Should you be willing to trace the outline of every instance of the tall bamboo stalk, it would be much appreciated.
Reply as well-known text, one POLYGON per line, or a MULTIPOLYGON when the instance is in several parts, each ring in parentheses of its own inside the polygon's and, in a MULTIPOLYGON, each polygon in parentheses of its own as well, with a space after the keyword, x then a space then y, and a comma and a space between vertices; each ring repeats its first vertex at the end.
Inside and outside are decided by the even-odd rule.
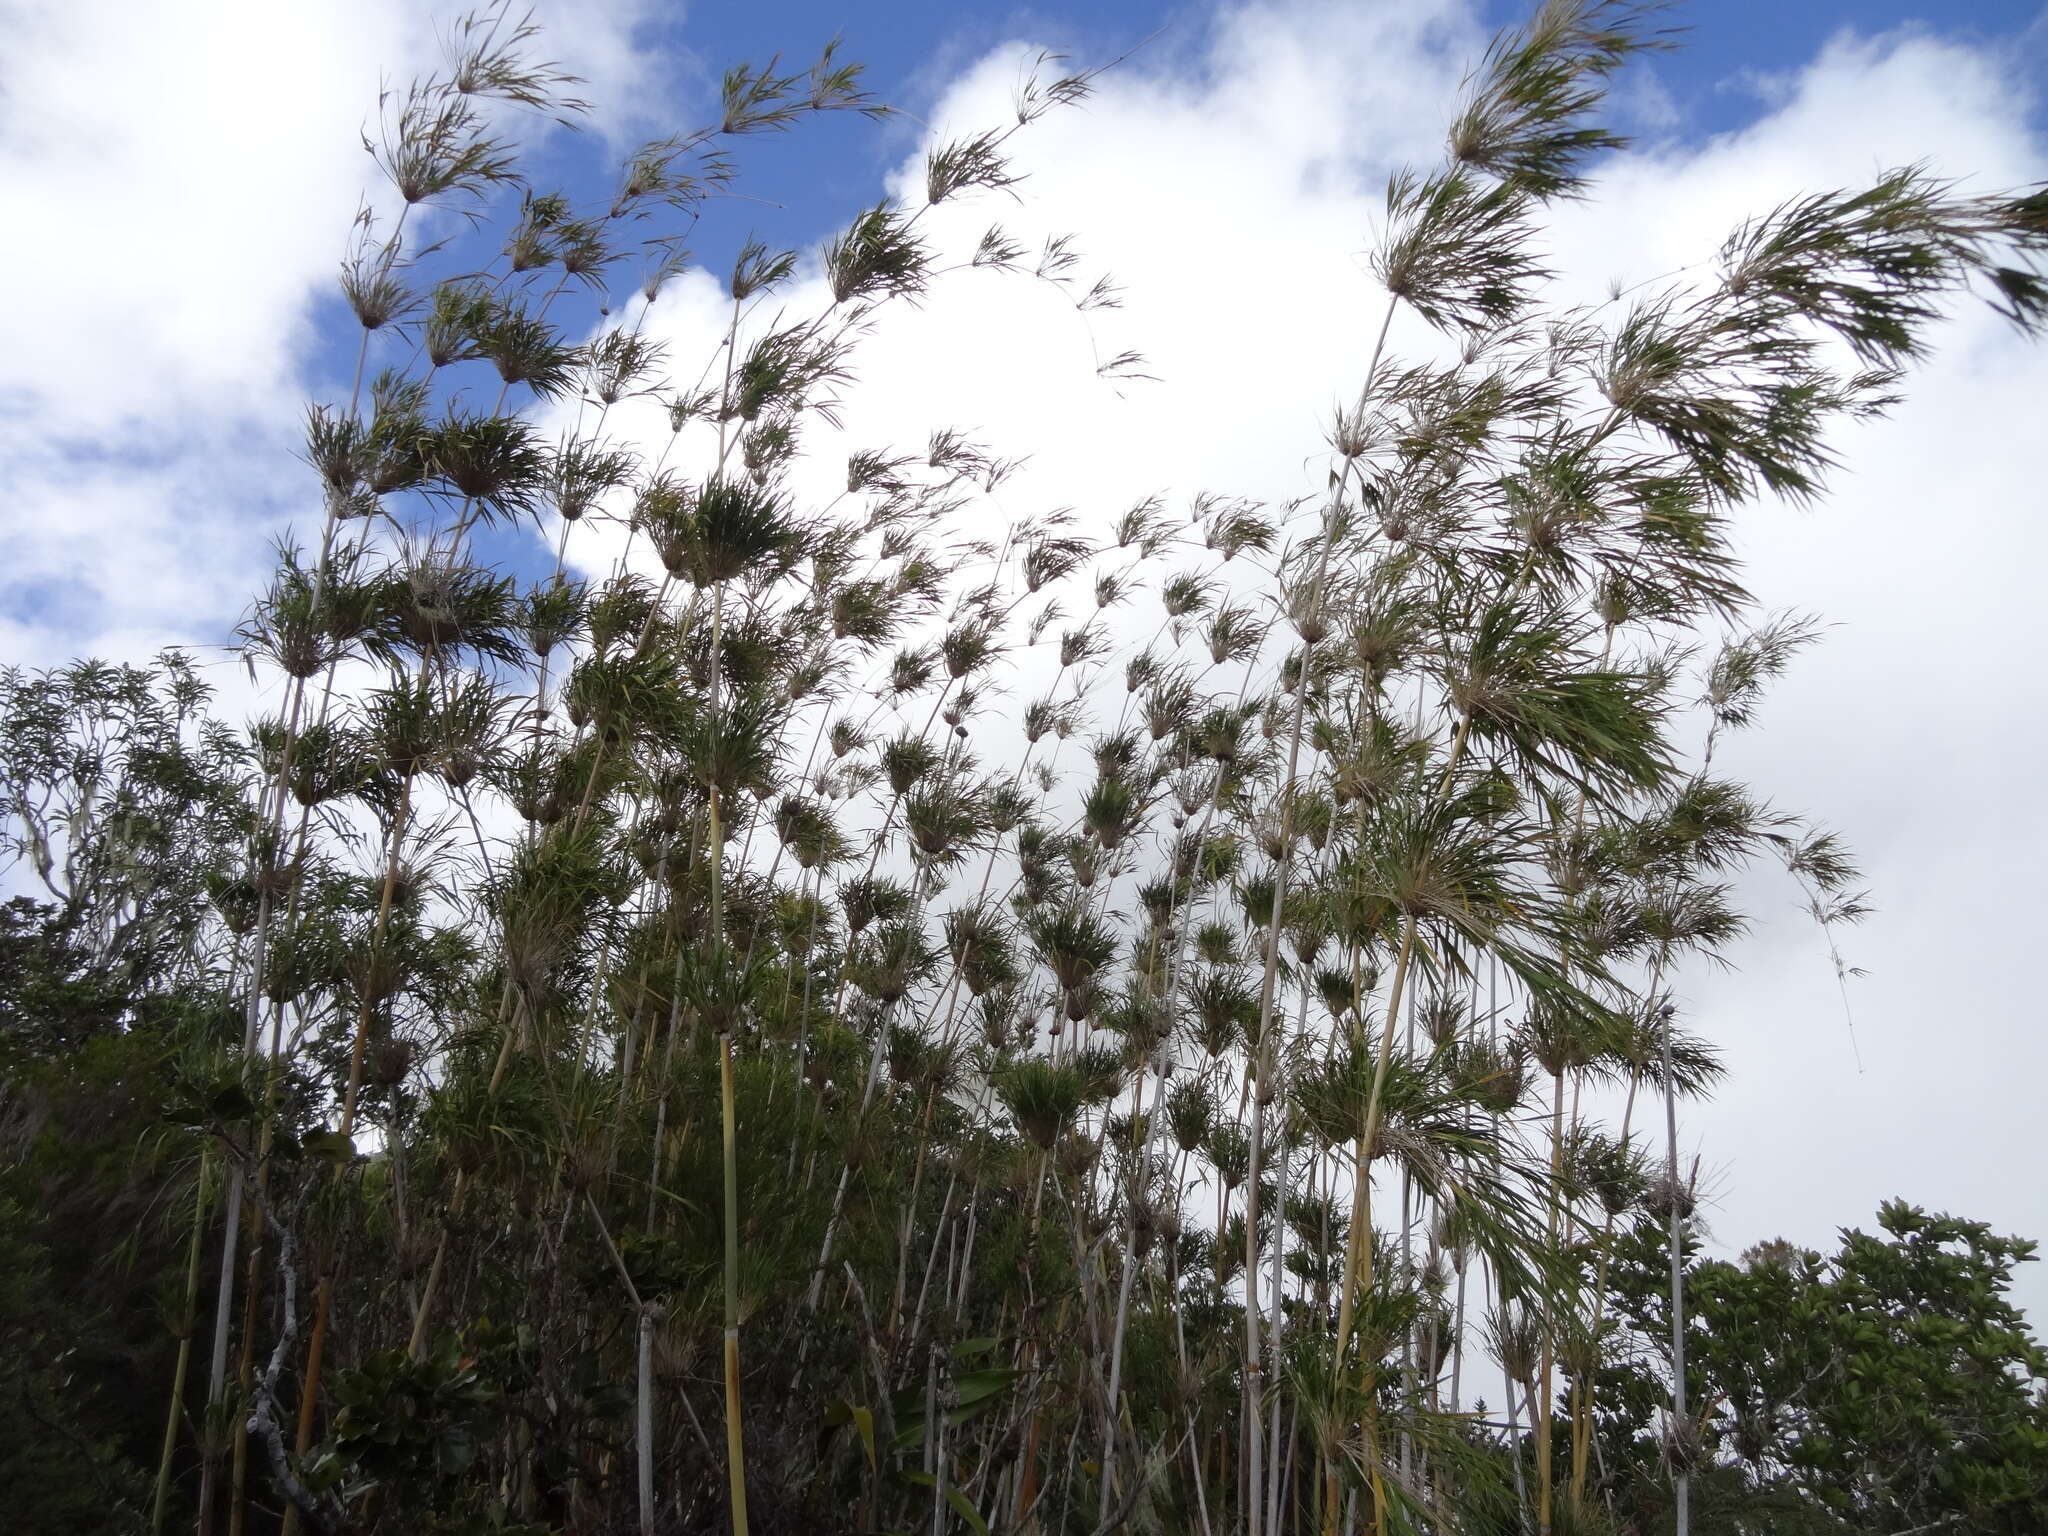
POLYGON ((188 1245, 184 1289, 181 1305, 178 1346, 151 1511, 151 1529, 153 1533, 162 1531, 166 1514, 179 1425, 184 1414, 184 1395, 191 1354, 200 1280, 202 1238, 206 1227, 209 1157, 203 1152, 195 1184, 194 1212, 188 1245))
POLYGON ((1668 1217, 1669 1289, 1671 1316, 1672 1367, 1672 1419, 1676 1536, 1690 1536, 1690 1455, 1693 1442, 1687 1410, 1683 1255, 1682 1244, 1682 1194, 1678 1171, 1676 1089, 1671 1042, 1672 1004, 1666 1003, 1659 1007, 1660 1039, 1665 1116, 1668 1217))

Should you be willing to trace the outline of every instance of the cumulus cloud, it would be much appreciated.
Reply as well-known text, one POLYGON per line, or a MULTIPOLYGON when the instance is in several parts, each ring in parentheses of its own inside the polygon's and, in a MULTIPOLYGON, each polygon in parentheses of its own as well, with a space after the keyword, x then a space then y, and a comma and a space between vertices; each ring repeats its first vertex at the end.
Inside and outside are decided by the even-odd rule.
MULTIPOLYGON (((1726 1047, 1730 1077, 1714 1103, 1686 1107, 1682 1140, 1703 1159, 1716 1245, 1728 1253, 1777 1234, 1819 1246, 1894 1194, 2029 1233, 2048 1232, 2048 1195, 2029 1177, 2032 1085, 2048 1074, 2024 964, 2048 906, 2017 867, 2048 829, 2029 783, 2040 746, 2040 605, 2028 592, 2045 541, 2023 449, 2048 390, 2048 355, 2013 336, 1986 309, 1960 307, 1893 419, 1846 435, 1833 497, 1815 511, 1763 504, 1742 514, 1739 536, 1762 607, 1814 610, 1833 626, 1769 704, 1762 728, 1728 742, 1720 760, 1785 809, 1814 814, 1843 832, 1865 861, 1878 913, 1841 942, 1869 979, 1851 982, 1853 1043, 1825 942, 1783 877, 1756 876, 1744 891, 1760 923, 1730 972, 1690 971, 1679 986, 1693 1026, 1726 1047)), ((1284 502, 1321 489, 1324 422, 1358 381, 1385 303, 1363 268, 1388 169, 1435 155, 1452 90, 1483 41, 1461 6, 1254 6, 1219 15, 1200 45, 1134 61, 1105 78, 1085 109, 1047 119, 1015 142, 1026 202, 993 211, 1025 244, 1062 229, 1126 287, 1122 309, 1085 317, 1044 287, 981 273, 954 277, 863 345, 841 446, 918 445, 932 425, 957 425, 1031 461, 1000 498, 1016 514, 1069 505, 1098 530, 1138 497, 1216 491, 1284 502), (1156 383, 1117 388, 1093 378, 1095 361, 1127 346, 1143 349, 1156 383)), ((1987 51, 1915 29, 1872 38, 1844 33, 1801 69, 1752 81, 1758 116, 1741 132, 1688 142, 1654 81, 1627 99, 1643 140, 1605 166, 1593 201, 1560 211, 1549 238, 1562 299, 1597 302, 1620 285, 1687 281, 1737 223, 1803 192, 1858 184, 1884 168, 1920 160, 1983 191, 2039 180, 2047 164, 2022 85, 1987 51)), ((1035 49, 1019 43, 960 73, 929 114, 941 137, 999 122, 1035 49)), ((667 295, 647 323, 684 358, 707 354, 722 331, 724 303, 708 281, 667 295)), ((986 203, 931 220, 942 245, 969 245, 992 211, 986 203)), ((608 568, 617 544, 594 527, 571 550, 592 571, 608 568)), ((1403 315, 1390 344, 1411 354, 1437 344, 1403 315)), ((895 183, 915 206, 919 165, 908 162, 895 183)), ((817 282, 789 296, 795 314, 822 298, 817 282)), ((2025 1290, 2040 1309, 2048 1283, 2029 1275, 2025 1290)))
MULTIPOLYGON (((173 641, 218 640, 263 574, 266 539, 305 513, 312 487, 294 459, 301 399, 331 382, 317 377, 315 322, 371 171, 360 137, 374 126, 379 88, 439 63, 441 42, 427 12, 399 0, 126 4, 118 0, 3 0, 0 21, 9 41, 0 71, 0 286, 9 296, 7 345, 0 349, 0 463, 8 491, 0 512, 0 655, 46 662, 82 649, 131 660, 173 641)), ((575 25, 550 29, 547 50, 609 105, 597 127, 609 131, 640 112, 651 69, 630 46, 641 0, 574 7, 575 25)))
MULTIPOLYGON (((2045 535, 2022 451, 2048 388, 2048 360, 1976 310, 1960 313, 1892 421, 1845 437, 1835 496, 1819 510, 1750 509, 1740 535, 1762 603, 1817 611, 1835 626, 1722 759, 1786 808, 1822 814, 1863 853, 1879 913, 1844 944, 1872 976, 1851 986, 1864 1069, 1857 1071, 1825 947, 1784 885, 1759 878, 1748 893, 1764 922, 1730 974, 1688 973, 1681 988, 1696 1026, 1727 1048, 1731 1076, 1715 1103, 1687 1108, 1684 1138, 1715 1172, 1711 1221, 1725 1249, 1779 1234, 1818 1244, 1893 1193, 2033 1234, 2048 1233, 2048 1191, 2030 1177, 2034 1085, 2048 1077, 2048 1047, 2032 1024, 2027 947, 2048 913, 2022 862, 2048 833, 2030 767, 2041 750, 2040 603, 2029 589, 2045 535)), ((354 136, 381 73, 398 77, 432 45, 401 4, 133 8, 14 4, 0 120, 0 222, 41 237, 10 242, 0 272, 20 319, 0 362, 0 454, 10 492, 1 512, 0 655, 41 661, 87 647, 133 655, 167 639, 216 640, 261 571, 264 538, 310 496, 289 457, 314 313, 365 170, 354 136)), ((1124 283, 1124 307, 1084 317, 1044 284, 958 273, 863 347, 844 443, 916 445, 934 425, 960 426, 1031 462, 1002 495, 1016 513, 1068 505, 1099 526, 1139 497, 1215 491, 1282 502, 1318 491, 1329 410, 1358 385, 1384 303, 1363 269, 1388 169, 1434 154, 1454 84, 1484 43, 1471 8, 1448 0, 1337 6, 1304 1, 1227 9, 1106 76, 1088 107, 1052 117, 1016 141, 1025 202, 937 216, 935 238, 968 246, 992 212, 1026 242, 1072 229, 1089 265, 1124 283), (1156 384, 1097 380, 1096 363, 1128 347, 1146 352, 1156 384)), ((1552 243, 1564 295, 1596 299, 1612 283, 1685 276, 1736 222, 1784 198, 1918 159, 1989 188, 2040 179, 2048 165, 2025 92, 1986 50, 1917 31, 1838 38, 1803 68, 1760 82, 1756 120, 1738 133, 1692 142, 1652 82, 1626 98, 1645 141, 1606 166, 1595 201, 1558 217, 1552 243)), ((1047 39, 1026 38, 959 71, 924 114, 943 133, 1003 122, 1020 69, 1047 39)), ((724 323, 716 284, 694 275, 667 292, 646 322, 682 359, 712 356, 724 323)), ((651 78, 626 42, 635 12, 616 11, 568 61, 608 90, 651 78)), ((571 559, 601 570, 615 550, 598 528, 577 531, 571 559)), ((1433 343, 1403 317, 1391 345, 1412 353, 1433 343)), ((622 411, 614 430, 655 434, 655 422, 622 411)))
MULTIPOLYGON (((1847 959, 1870 973, 1850 983, 1854 1043, 1823 942, 1782 881, 1753 880, 1745 894, 1762 923, 1730 973, 1688 976, 1684 988, 1700 1026, 1726 1049, 1731 1073, 1713 1103, 1688 1113, 1686 1139, 1715 1173, 1714 1230, 1728 1249, 1781 1233, 1816 1246, 1893 1195, 2032 1235, 2048 1232, 2048 1194, 2025 1172, 2038 1155, 2030 1086, 2048 1066, 2025 956, 2048 911, 2022 864, 2048 833, 2048 815, 2034 792, 2044 689, 2029 659, 2044 637, 2031 575, 2048 549, 2026 451, 2048 388, 2048 359, 1980 306, 1959 309, 1892 419, 1847 433, 1832 497, 1816 511, 1760 506, 1741 518, 1738 540, 1763 607, 1810 610, 1830 623, 1826 637, 1775 692, 1755 732, 1731 738, 1721 761, 1788 809, 1813 812, 1842 831, 1863 860, 1877 914, 1842 938, 1847 959)), ((1666 146, 1623 158, 1600 206, 1577 211, 1559 231, 1566 268, 1591 277, 1652 273, 1698 260, 1731 219, 1810 189, 1853 184, 1883 167, 1919 160, 1982 191, 2040 181, 2048 166, 2025 87, 1992 54, 1910 30, 1878 38, 1839 36, 1806 68, 1770 83, 1769 109, 1753 127, 1696 149, 1666 146)), ((2048 1310, 2048 1278, 2029 1270, 2022 1285, 2037 1317, 2048 1310)))

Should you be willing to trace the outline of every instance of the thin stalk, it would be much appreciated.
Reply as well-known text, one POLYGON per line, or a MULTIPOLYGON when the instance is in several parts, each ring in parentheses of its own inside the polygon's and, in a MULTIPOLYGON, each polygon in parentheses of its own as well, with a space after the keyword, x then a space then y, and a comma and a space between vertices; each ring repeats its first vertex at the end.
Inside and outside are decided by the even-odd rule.
POLYGON ((636 1336, 636 1434, 637 1488, 641 1536, 655 1536, 653 1375, 652 1365, 654 1332, 656 1321, 654 1309, 644 1305, 638 1309, 636 1336))
MULTIPOLYGON (((312 1445, 332 1302, 333 1268, 324 1264, 316 1289, 314 1321, 310 1332, 295 1437, 295 1454, 303 1457, 312 1445)), ((398 804, 393 820, 383 885, 370 943, 371 966, 375 965, 384 938, 395 893, 414 780, 409 773, 402 780, 398 804)), ((351 1048, 350 1067, 337 1134, 346 1139, 352 1132, 359 1098, 372 1008, 371 994, 365 991, 351 1048)), ((299 1523, 296 1505, 286 1511, 283 1536, 292 1536, 299 1523)))
MULTIPOLYGON (((735 1536, 746 1536, 748 1525, 740 1380, 740 1306, 736 1118, 731 1031, 737 1021, 730 1021, 720 1034, 721 1144, 723 1165, 724 1311, 723 1361, 732 1530, 735 1536)), ((722 874, 723 852, 719 789, 715 762, 707 799, 708 821, 707 853, 710 877, 710 925, 714 953, 722 946, 722 874)), ((711 646, 711 710, 714 731, 718 730, 723 584, 714 588, 711 646)))
POLYGON ((184 1298, 182 1306, 180 1336, 153 1500, 151 1520, 152 1533, 161 1532, 165 1520, 178 1427, 183 1414, 183 1401, 190 1360, 199 1288, 203 1234, 206 1216, 209 1157, 202 1152, 195 1196, 195 1207, 188 1249, 184 1298))
MULTIPOLYGON (((1371 1282, 1370 1232, 1372 1148, 1380 1125, 1385 1083, 1390 1067, 1394 1034, 1416 941, 1416 924, 1412 915, 1404 921, 1402 942, 1390 986, 1389 999, 1362 1133, 1354 1163, 1354 1183, 1349 1239, 1341 1291, 1335 1355, 1339 1377, 1350 1343, 1359 1286, 1371 1282)), ((1365 1449, 1374 1498, 1373 1520, 1377 1530, 1384 1511, 1384 1493, 1380 1486, 1376 1447, 1371 1430, 1370 1363, 1361 1355, 1359 1367, 1367 1443, 1365 1449)), ((1326 1512, 1326 1520, 1335 1518, 1334 1502, 1326 1512)), ((1326 1524, 1326 1531, 1334 1535, 1334 1528, 1326 1524)))
MULTIPOLYGON (((1547 1288, 1544 1297, 1540 1373, 1540 1392, 1531 1397, 1531 1412, 1537 1464, 1537 1511, 1539 1532, 1547 1534, 1553 1527, 1554 1472, 1551 1455, 1553 1374, 1555 1362, 1555 1315, 1551 1296, 1547 1288)), ((1563 1067, 1553 1078, 1553 1101, 1551 1117, 1551 1195, 1546 1220, 1546 1246, 1555 1251, 1562 1176, 1563 1136, 1563 1067)))
POLYGON ((1671 1030, 1673 1007, 1667 1003, 1660 1008, 1660 1044, 1666 1124, 1668 1197, 1670 1203, 1668 1231, 1673 1373, 1673 1435, 1677 1437, 1675 1465, 1675 1515, 1677 1536, 1690 1536, 1690 1477, 1685 1455, 1690 1443, 1687 1425, 1684 1285, 1681 1206, 1678 1167, 1675 1082, 1672 1057, 1671 1030))

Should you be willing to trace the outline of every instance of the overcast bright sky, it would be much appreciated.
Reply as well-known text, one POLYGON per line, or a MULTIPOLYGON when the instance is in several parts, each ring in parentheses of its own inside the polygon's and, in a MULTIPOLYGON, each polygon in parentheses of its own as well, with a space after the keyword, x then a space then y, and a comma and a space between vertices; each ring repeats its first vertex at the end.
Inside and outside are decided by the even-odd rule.
MULTIPOLYGON (((2048 530, 2038 465, 2048 363, 1975 308, 1952 323, 1894 419, 1848 438, 1834 496, 1818 509, 1750 508, 1740 531, 1761 605, 1817 611, 1834 626, 1721 760, 1785 808, 1812 811, 1845 834, 1865 863, 1878 914, 1849 937, 1859 1074, 1823 942, 1776 883, 1753 888, 1761 925, 1728 972, 1687 978, 1694 1026, 1723 1045, 1731 1075, 1714 1103, 1689 1109, 1683 1134, 1710 1170, 1708 1220, 1725 1251, 1777 1234, 1818 1245, 1892 1195, 2048 1238, 2039 1105, 2048 1063, 2030 966, 2048 923, 2048 886, 2033 883, 2048 833, 2041 779, 2048 530)), ((1141 495, 1209 490, 1282 500, 1316 488, 1328 405, 1357 380, 1379 303, 1361 262, 1389 168, 1434 152, 1457 78, 1513 7, 1432 1, 968 9, 886 0, 846 19, 849 54, 875 61, 877 86, 916 120, 772 149, 763 166, 761 223, 782 240, 813 242, 906 169, 923 132, 1000 123, 1023 56, 1051 47, 1096 64, 1166 26, 1078 112, 1047 121, 1018 143, 1030 197, 1012 227, 1067 229, 1128 296, 1095 330, 1027 283, 951 284, 865 349, 849 433, 863 442, 920 441, 933 425, 961 425, 1034 462, 1004 498, 1018 512, 1065 504, 1105 521, 1141 495), (1091 356, 1143 350, 1160 382, 1116 393, 1093 381, 1091 356)), ((233 684, 220 644, 268 565, 267 541, 318 512, 311 476, 293 459, 303 399, 331 393, 339 328, 330 283, 368 163, 357 142, 379 86, 432 62, 434 11, 398 0, 0 1, 0 294, 0 660, 42 665, 86 652, 128 660, 183 642, 233 684)), ((2048 9, 1993 1, 1780 5, 1702 0, 1682 11, 1697 43, 1630 75, 1618 107, 1638 146, 1605 167, 1594 202, 1559 220, 1553 245, 1569 297, 1698 263, 1743 215, 1913 159, 1988 190, 2047 177, 2048 9)), ((589 79, 601 132, 554 150, 566 177, 595 174, 605 138, 697 122, 713 65, 779 48, 806 59, 837 25, 828 6, 760 7, 699 23, 681 6, 540 4, 552 54, 589 79)), ((683 284, 655 322, 685 352, 714 324, 708 287, 683 284)), ((2023 1287, 2036 1316, 2048 1315, 2048 1279, 2037 1265, 2023 1287)))

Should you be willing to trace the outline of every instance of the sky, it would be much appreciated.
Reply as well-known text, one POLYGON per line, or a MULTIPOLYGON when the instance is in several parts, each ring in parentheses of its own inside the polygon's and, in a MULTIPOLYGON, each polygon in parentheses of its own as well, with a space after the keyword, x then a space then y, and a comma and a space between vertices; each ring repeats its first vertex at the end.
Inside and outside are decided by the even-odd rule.
MULTIPOLYGON (((1380 304, 1363 266, 1388 171, 1434 152, 1457 80, 1515 6, 1491 0, 965 6, 928 0, 688 7, 641 0, 538 3, 550 47, 599 106, 591 131, 541 145, 543 172, 591 190, 622 146, 700 116, 727 61, 808 58, 836 32, 899 117, 770 144, 747 159, 753 229, 806 249, 903 178, 928 134, 1000 123, 1022 62, 1047 49, 1090 67, 1125 55, 1085 110, 1049 119, 1017 142, 1028 193, 1013 228, 1075 231, 1088 265, 1124 284, 1125 307, 1089 322, 1026 284, 949 286, 865 349, 848 438, 920 441, 935 423, 976 428, 1033 462, 1006 494, 1017 510, 1066 505, 1103 522, 1143 495, 1211 490, 1281 501, 1316 488, 1329 404, 1356 381, 1380 304), (1129 347, 1145 352, 1157 383, 1118 389, 1096 382, 1092 360, 1129 347)), ((1717 1251, 1780 1235, 1820 1247, 1891 1195, 2048 1239, 2039 1106, 2048 1060, 2032 968, 2048 908, 2035 868, 2048 833, 2037 765, 2048 746, 2039 573, 2048 554, 2035 440, 2048 363, 1979 308, 1960 309, 1893 419, 1845 436, 1833 495, 1816 509, 1748 508, 1737 535, 1760 606, 1817 612, 1829 629, 1720 760, 1782 807, 1815 813, 1845 836, 1865 866, 1877 914, 1846 937, 1854 1040, 1822 941, 1782 885, 1760 877, 1744 892, 1762 921, 1727 970, 1687 975, 1682 1001, 1731 1069, 1713 1102, 1687 1108, 1683 1141, 1702 1160, 1717 1251)), ((433 62, 437 11, 402 0, 0 0, 0 295, 0 662, 47 665, 81 653, 137 660, 172 642, 192 647, 230 698, 240 673, 223 646, 283 533, 318 516, 312 477, 293 456, 304 402, 344 394, 354 335, 333 294, 335 265, 369 170, 358 140, 380 87, 433 62)), ((2048 178, 2048 7, 2019 0, 1698 0, 1672 13, 1685 44, 1630 71, 1614 105, 1635 146, 1606 163, 1594 200, 1558 218, 1550 238, 1562 296, 1586 297, 1700 262, 1734 223, 1789 197, 1920 159, 1983 190, 2048 178)), ((716 325, 708 281, 683 282, 654 325, 681 353, 716 325)), ((2048 1278, 2033 1265, 2021 1290, 2036 1318, 2048 1316, 2048 1278)), ((603 566, 596 534, 571 561, 603 566)))

